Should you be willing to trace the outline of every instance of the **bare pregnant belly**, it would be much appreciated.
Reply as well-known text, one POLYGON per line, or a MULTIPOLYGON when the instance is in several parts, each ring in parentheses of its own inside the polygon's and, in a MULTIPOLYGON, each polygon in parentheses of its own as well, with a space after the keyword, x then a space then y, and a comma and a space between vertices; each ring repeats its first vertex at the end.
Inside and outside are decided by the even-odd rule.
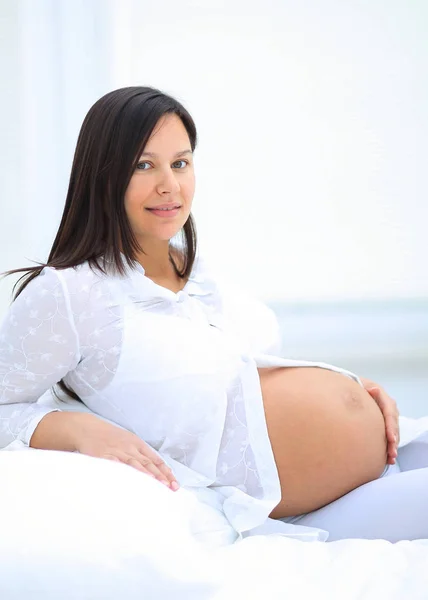
POLYGON ((270 515, 277 518, 310 512, 338 498, 359 486, 380 476, 385 468, 387 449, 383 416, 374 400, 358 383, 343 374, 316 367, 259 369, 260 380, 269 436, 280 478, 282 497, 281 501, 270 515))

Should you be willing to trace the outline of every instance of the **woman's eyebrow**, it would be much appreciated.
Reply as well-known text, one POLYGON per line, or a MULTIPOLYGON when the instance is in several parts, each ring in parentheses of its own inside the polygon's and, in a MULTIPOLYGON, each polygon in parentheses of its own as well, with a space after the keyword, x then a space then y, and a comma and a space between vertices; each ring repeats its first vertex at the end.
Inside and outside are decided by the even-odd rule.
MULTIPOLYGON (((180 157, 185 155, 188 154, 192 154, 192 151, 187 149, 187 150, 182 151, 178 152, 174 155, 174 158, 180 157)), ((156 158, 159 156, 155 153, 149 152, 143 152, 141 155, 141 157, 146 156, 154 158, 156 158)))

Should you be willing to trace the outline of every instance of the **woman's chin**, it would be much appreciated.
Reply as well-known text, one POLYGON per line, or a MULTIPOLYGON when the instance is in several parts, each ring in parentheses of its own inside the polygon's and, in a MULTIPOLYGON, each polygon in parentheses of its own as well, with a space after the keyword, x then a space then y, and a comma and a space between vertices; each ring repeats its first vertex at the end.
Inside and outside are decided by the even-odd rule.
POLYGON ((142 246, 149 241, 152 243, 155 242, 169 242, 173 238, 182 230, 182 226, 177 226, 171 227, 164 227, 154 230, 141 232, 141 231, 137 233, 137 237, 139 241, 142 246))

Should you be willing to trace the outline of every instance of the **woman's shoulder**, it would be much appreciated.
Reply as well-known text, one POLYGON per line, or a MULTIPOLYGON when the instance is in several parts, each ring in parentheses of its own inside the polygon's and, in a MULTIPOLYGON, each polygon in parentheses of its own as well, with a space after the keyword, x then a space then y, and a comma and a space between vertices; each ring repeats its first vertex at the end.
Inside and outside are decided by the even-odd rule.
POLYGON ((78 265, 64 268, 51 266, 47 266, 41 271, 41 276, 45 278, 45 282, 58 280, 64 285, 76 291, 84 292, 94 285, 105 284, 109 277, 108 273, 92 265, 87 261, 78 265))
POLYGON ((64 320, 69 320, 73 307, 76 303, 72 301, 72 297, 79 298, 81 303, 85 301, 83 290, 88 271, 87 267, 59 269, 48 265, 41 269, 40 273, 30 279, 26 284, 10 306, 8 315, 12 320, 16 319, 21 322, 27 322, 28 318, 36 326, 38 322, 47 322, 53 319, 64 320))
POLYGON ((103 298, 109 296, 110 285, 108 276, 86 262, 76 266, 64 268, 45 266, 37 277, 33 279, 23 291, 20 302, 40 306, 50 305, 53 301, 57 303, 58 307, 64 306, 66 312, 71 309, 72 314, 84 313, 88 311, 101 310, 104 306, 103 298))
POLYGON ((119 278, 107 269, 101 263, 100 268, 88 262, 84 262, 74 267, 62 269, 54 269, 56 277, 61 280, 64 290, 68 297, 73 309, 78 311, 95 310, 102 310, 106 304, 111 305, 111 300, 112 292, 118 287, 120 287, 119 278))

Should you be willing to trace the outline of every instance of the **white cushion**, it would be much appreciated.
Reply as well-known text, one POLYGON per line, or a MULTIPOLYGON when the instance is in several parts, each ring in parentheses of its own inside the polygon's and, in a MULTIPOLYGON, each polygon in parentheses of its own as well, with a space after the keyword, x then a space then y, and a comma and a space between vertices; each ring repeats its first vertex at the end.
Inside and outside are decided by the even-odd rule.
POLYGON ((5 600, 25 598, 51 600, 99 598, 105 600, 153 598, 198 599, 208 598, 217 586, 215 574, 211 570, 200 545, 193 537, 192 526, 197 500, 185 490, 173 492, 155 480, 126 465, 76 454, 48 451, 28 450, 20 452, 0 451, 0 478, 1 484, 0 505, 1 522, 0 543, 0 597, 5 600))
POLYGON ((0 600, 104 600, 226 600, 267 598, 274 600, 309 598, 320 600, 352 600, 386 598, 390 600, 426 599, 428 586, 428 547, 420 542, 399 542, 395 544, 378 540, 346 540, 328 544, 317 542, 308 544, 277 535, 251 537, 235 544, 206 549, 192 537, 192 521, 195 511, 194 497, 184 490, 174 493, 152 479, 125 465, 79 455, 47 451, 27 450, 20 452, 0 451, 0 516, 0 600))

